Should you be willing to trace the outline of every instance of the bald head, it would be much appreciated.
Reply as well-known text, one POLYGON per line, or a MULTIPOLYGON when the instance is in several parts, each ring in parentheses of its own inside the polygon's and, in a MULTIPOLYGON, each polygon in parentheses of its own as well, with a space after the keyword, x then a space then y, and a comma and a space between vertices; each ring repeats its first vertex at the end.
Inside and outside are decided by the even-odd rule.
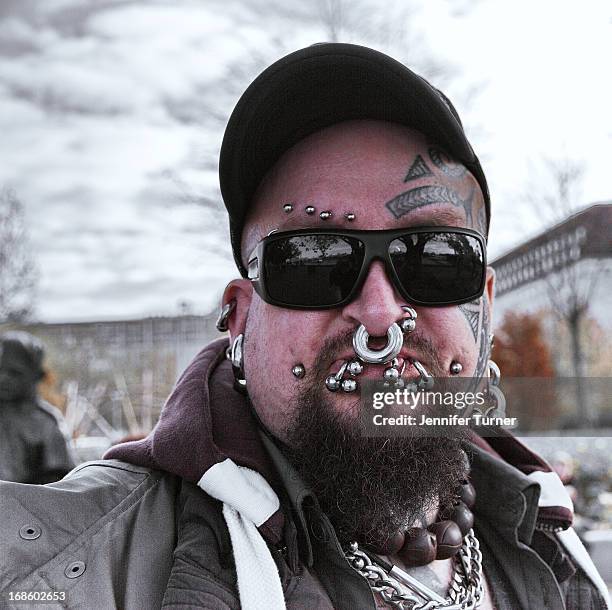
POLYGON ((245 225, 242 238, 243 263, 258 242, 273 229, 337 226, 365 229, 383 229, 422 224, 425 218, 432 220, 432 212, 436 212, 434 220, 428 223, 467 227, 486 232, 486 220, 483 196, 477 181, 463 166, 456 163, 442 150, 427 140, 421 133, 401 125, 373 120, 359 120, 340 123, 308 136, 286 152, 268 173, 258 188, 245 225), (287 214, 282 207, 287 203, 293 203, 293 211, 287 214), (331 211, 331 218, 324 220, 319 216, 322 211, 331 211), (316 214, 306 215, 305 206, 314 206, 316 214), (344 217, 348 213, 353 213, 356 219, 351 222, 344 217))

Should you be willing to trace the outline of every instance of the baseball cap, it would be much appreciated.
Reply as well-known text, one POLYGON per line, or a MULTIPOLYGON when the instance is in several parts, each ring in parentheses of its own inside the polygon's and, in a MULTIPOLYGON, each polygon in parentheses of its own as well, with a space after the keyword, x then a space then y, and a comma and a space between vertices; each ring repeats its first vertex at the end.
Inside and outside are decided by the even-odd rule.
POLYGON ((247 276, 241 257, 241 238, 244 221, 255 192, 265 175, 286 151, 303 138, 326 127, 347 120, 374 119, 398 123, 422 132, 470 170, 480 185, 484 197, 488 228, 490 217, 490 198, 486 179, 480 163, 465 134, 459 115, 447 97, 427 81, 396 60, 378 51, 362 46, 343 43, 318 43, 285 56, 267 68, 253 81, 240 98, 229 119, 222 144, 219 163, 220 185, 224 203, 229 214, 231 242, 235 261, 242 275, 247 276))

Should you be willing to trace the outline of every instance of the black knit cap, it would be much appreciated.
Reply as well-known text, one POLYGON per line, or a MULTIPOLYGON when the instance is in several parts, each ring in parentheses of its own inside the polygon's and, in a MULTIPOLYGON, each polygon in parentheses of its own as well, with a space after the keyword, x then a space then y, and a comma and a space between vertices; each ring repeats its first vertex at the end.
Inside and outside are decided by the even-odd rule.
POLYGON ((241 257, 241 238, 245 216, 256 190, 265 175, 285 152, 303 138, 326 127, 346 120, 373 119, 398 123, 420 131, 446 150, 454 158, 470 170, 481 187, 485 203, 488 229, 490 217, 490 198, 486 179, 478 159, 468 141, 456 110, 444 94, 402 64, 382 53, 362 46, 340 43, 320 43, 289 54, 271 65, 254 80, 239 100, 228 122, 221 149, 219 169, 221 191, 230 219, 231 242, 235 261, 242 275, 247 276, 241 257))

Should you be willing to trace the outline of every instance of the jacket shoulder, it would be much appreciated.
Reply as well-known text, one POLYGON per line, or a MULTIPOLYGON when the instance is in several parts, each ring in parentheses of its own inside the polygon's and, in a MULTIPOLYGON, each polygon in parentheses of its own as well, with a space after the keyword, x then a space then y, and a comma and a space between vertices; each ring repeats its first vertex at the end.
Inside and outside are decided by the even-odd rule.
MULTIPOLYGON (((167 528, 168 518, 173 519, 178 482, 174 475, 138 466, 117 460, 99 460, 79 465, 60 481, 45 485, 31 485, 0 481, 0 590, 13 583, 44 573, 47 578, 55 572, 65 577, 65 567, 75 561, 83 561, 96 550, 100 551, 111 540, 118 553, 134 535, 154 537, 162 524, 167 528)), ((158 536, 158 541, 163 544, 164 536, 158 536)), ((170 535, 167 542, 172 543, 170 535)))

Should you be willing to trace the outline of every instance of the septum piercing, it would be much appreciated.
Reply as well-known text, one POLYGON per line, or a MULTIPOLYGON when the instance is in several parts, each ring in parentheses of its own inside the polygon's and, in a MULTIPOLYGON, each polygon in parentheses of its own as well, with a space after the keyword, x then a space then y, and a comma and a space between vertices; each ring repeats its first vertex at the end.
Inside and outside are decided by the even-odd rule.
MULTIPOLYGON (((386 364, 390 362, 391 366, 386 368, 383 373, 383 378, 386 384, 401 388, 406 385, 402 376, 406 366, 406 360, 404 360, 400 371, 398 355, 403 345, 403 335, 415 331, 417 314, 414 309, 408 306, 402 306, 402 310, 408 314, 408 316, 391 325, 387 332, 387 345, 379 350, 374 350, 368 347, 369 336, 364 326, 360 325, 353 335, 353 345, 357 358, 349 361, 344 361, 337 373, 329 375, 325 381, 326 388, 330 391, 335 392, 341 388, 346 392, 354 392, 357 388, 357 382, 350 378, 343 379, 346 372, 352 377, 358 376, 363 370, 362 362, 380 364, 386 364)), ((433 378, 418 360, 410 358, 408 362, 419 372, 419 380, 413 385, 415 389, 430 389, 433 384, 433 378)))

